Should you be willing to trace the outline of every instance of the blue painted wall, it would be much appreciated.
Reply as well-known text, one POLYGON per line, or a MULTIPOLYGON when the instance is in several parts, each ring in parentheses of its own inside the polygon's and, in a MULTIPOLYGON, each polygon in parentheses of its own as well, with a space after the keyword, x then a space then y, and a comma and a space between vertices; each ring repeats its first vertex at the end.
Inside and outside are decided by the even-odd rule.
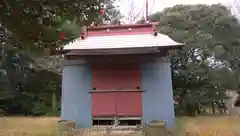
POLYGON ((173 128, 174 126, 175 119, 174 112, 174 104, 173 97, 172 84, 171 73, 170 62, 165 60, 159 59, 158 59, 154 62, 155 61, 149 62, 145 62, 142 64, 141 71, 141 89, 145 91, 142 96, 143 106, 143 114, 142 121, 144 125, 148 120, 165 120, 167 128, 173 128))
POLYGON ((77 127, 84 128, 89 128, 92 126, 91 109, 91 96, 89 93, 92 89, 91 71, 90 67, 86 64, 70 64, 72 65, 67 65, 63 66, 62 85, 62 90, 61 111, 61 119, 64 120, 75 120, 77 125, 77 127))

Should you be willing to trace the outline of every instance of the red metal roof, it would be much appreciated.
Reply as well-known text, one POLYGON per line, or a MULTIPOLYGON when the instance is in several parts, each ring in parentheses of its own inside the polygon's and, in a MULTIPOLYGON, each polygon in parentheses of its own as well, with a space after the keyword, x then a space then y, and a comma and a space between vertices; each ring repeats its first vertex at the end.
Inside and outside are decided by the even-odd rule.
POLYGON ((158 24, 156 23, 150 23, 146 24, 133 24, 119 25, 105 25, 94 27, 88 27, 88 31, 97 30, 108 28, 130 28, 128 27, 137 28, 150 27, 154 27, 158 24))
POLYGON ((125 35, 142 34, 150 34, 154 32, 155 25, 153 24, 132 24, 130 25, 108 25, 96 27, 89 27, 87 30, 87 37, 98 36, 104 36, 121 35, 125 35))

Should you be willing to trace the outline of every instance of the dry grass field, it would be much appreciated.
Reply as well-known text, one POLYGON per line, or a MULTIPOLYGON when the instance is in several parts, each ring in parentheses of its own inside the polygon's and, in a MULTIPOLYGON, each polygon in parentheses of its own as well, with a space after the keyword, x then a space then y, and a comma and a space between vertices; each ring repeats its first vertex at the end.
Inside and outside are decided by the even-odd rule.
MULTIPOLYGON (((198 117, 194 118, 184 117, 180 117, 182 118, 177 118, 176 123, 176 127, 174 131, 173 135, 179 136, 183 136, 187 135, 192 136, 240 136, 240 117, 198 117)), ((1 118, 0 119, 0 136, 56 136, 56 121, 59 119, 50 117, 42 118, 19 117, 3 117, 1 118)), ((89 135, 89 131, 88 133, 81 134, 81 136, 87 134, 85 135, 89 135)), ((133 134, 128 135, 128 136, 132 135, 130 136, 137 135, 132 133, 133 134)), ((98 136, 101 134, 96 134, 94 135, 98 136)), ((126 134, 121 134, 121 136, 122 136, 126 134)))
POLYGON ((223 117, 202 117, 190 118, 186 117, 178 118, 176 122, 177 123, 175 131, 178 135, 182 135, 205 136, 240 136, 240 117, 225 117, 221 116, 223 117))

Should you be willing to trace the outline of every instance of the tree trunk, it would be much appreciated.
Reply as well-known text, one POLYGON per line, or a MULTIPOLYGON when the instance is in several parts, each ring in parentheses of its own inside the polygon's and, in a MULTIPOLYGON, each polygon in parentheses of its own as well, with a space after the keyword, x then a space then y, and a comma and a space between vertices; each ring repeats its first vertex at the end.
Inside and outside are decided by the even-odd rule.
POLYGON ((219 101, 221 102, 222 107, 221 107, 223 111, 223 114, 226 115, 227 115, 227 111, 226 113, 227 107, 224 101, 223 100, 219 101))
POLYGON ((214 101, 212 101, 211 106, 212 112, 214 116, 216 113, 215 105, 214 101))
POLYGON ((56 93, 54 91, 52 94, 52 112, 55 116, 56 114, 56 93))

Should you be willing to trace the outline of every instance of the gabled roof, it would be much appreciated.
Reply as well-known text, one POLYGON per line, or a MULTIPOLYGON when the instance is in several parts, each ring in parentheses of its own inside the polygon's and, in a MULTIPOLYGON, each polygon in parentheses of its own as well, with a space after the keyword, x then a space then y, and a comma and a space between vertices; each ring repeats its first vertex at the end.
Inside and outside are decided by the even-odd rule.
POLYGON ((75 54, 106 54, 108 53, 113 54, 117 54, 148 53, 158 53, 160 48, 178 48, 183 44, 176 42, 166 35, 159 33, 155 33, 155 24, 140 24, 136 25, 130 25, 110 26, 106 26, 89 28, 80 38, 78 38, 64 46, 62 50, 67 51, 75 52, 75 54))
POLYGON ((157 37, 152 34, 143 34, 129 35, 125 35, 105 36, 99 36, 87 37, 87 38, 83 40, 80 38, 77 39, 64 46, 64 50, 82 50, 101 49, 112 49, 131 48, 136 48, 153 47, 157 47, 180 46, 183 44, 179 43, 178 43, 173 40, 166 35, 158 33, 157 37))

